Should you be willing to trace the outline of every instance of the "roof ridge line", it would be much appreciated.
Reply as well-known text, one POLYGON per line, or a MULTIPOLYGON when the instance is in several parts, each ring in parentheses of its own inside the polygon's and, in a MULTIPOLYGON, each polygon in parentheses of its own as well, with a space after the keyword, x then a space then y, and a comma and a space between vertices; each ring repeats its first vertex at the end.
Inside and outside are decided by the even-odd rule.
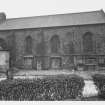
POLYGON ((86 11, 82 12, 78 12, 72 13, 68 13, 56 14, 43 15, 35 16, 22 17, 12 18, 7 18, 6 20, 21 19, 23 19, 26 18, 24 19, 29 18, 33 18, 37 17, 35 18, 42 17, 54 16, 59 15, 68 15, 72 14, 70 15, 75 14, 87 13, 98 12, 103 11, 104 12, 102 9, 100 10, 88 11, 84 12, 86 11))

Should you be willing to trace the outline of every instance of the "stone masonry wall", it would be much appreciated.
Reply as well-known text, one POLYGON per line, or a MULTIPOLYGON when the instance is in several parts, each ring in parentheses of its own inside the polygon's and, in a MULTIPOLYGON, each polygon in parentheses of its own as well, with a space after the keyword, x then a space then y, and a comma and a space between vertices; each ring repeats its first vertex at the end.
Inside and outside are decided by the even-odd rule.
MULTIPOLYGON (((101 24, 102 25, 90 25, 78 26, 60 27, 45 28, 33 29, 26 29, 16 30, 4 31, 0 31, 0 38, 3 38, 6 42, 8 46, 9 50, 11 47, 12 51, 13 58, 12 58, 15 63, 14 65, 21 68, 24 68, 24 59, 23 59, 25 55, 27 55, 25 51, 25 39, 27 36, 31 36, 32 38, 33 44, 32 51, 32 55, 34 56, 53 56, 52 52, 51 51, 51 45, 50 41, 52 37, 52 36, 57 35, 59 36, 60 42, 60 47, 59 52, 57 56, 59 55, 63 55, 68 51, 64 51, 64 46, 65 48, 68 43, 69 45, 69 42, 73 42, 73 46, 71 43, 71 47, 74 46, 74 52, 71 52, 71 54, 82 54, 83 52, 83 38, 82 40, 83 35, 87 32, 91 32, 93 35, 93 42, 94 50, 96 54, 105 54, 105 25, 101 24), (42 49, 43 47, 43 43, 45 44, 45 52, 44 49, 40 50, 40 48, 39 47, 41 46, 42 49), (39 54, 38 52, 37 50, 39 50, 39 54), (42 44, 43 39, 44 41, 42 44), (37 47, 39 45, 38 49, 37 47), (15 46, 12 46, 13 45, 15 46)), ((49 68, 49 57, 47 57, 45 61, 44 60, 44 65, 46 65, 46 68, 49 68)), ((35 61, 33 65, 36 65, 35 61)))

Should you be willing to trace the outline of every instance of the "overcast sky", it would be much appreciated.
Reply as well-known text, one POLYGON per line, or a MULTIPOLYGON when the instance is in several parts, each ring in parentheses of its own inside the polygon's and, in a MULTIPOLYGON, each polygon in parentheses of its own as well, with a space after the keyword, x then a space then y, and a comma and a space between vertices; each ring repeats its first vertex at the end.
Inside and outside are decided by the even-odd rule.
POLYGON ((105 12, 105 0, 0 0, 0 12, 5 12, 7 16, 7 18, 16 18, 21 17, 34 16, 43 15, 56 14, 69 13, 78 12, 91 11, 103 9, 105 12))

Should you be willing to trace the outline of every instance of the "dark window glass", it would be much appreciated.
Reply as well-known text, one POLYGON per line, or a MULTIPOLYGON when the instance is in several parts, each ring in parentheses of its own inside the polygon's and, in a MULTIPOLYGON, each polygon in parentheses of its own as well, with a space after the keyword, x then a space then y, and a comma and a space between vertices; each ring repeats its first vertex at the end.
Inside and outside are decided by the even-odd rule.
POLYGON ((64 50, 65 54, 74 54, 74 45, 72 41, 71 40, 68 44, 64 45, 64 50))
POLYGON ((54 53, 58 53, 60 46, 60 40, 58 35, 54 35, 54 37, 53 35, 50 41, 51 45, 51 52, 54 53))
POLYGON ((91 37, 93 37, 92 33, 88 32, 84 34, 83 37, 83 49, 84 53, 92 52, 93 50, 93 38, 91 37))
POLYGON ((0 49, 2 50, 6 50, 7 49, 7 45, 5 41, 5 40, 0 38, 0 49))
POLYGON ((32 54, 32 40, 31 36, 27 36, 29 37, 26 37, 26 53, 28 54, 32 54))

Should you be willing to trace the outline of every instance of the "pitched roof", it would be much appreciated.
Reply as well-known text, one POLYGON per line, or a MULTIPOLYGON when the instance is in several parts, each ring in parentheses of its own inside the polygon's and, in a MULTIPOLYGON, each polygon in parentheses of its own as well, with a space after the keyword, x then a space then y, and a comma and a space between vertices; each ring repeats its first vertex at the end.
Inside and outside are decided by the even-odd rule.
POLYGON ((103 10, 98 10, 100 11, 83 12, 77 13, 60 14, 52 15, 40 16, 30 17, 16 18, 6 19, 6 21, 5 21, 1 24, 0 25, 0 30, 6 30, 19 29, 32 28, 47 27, 63 26, 78 25, 94 24, 96 24, 105 23, 105 14, 103 10))

